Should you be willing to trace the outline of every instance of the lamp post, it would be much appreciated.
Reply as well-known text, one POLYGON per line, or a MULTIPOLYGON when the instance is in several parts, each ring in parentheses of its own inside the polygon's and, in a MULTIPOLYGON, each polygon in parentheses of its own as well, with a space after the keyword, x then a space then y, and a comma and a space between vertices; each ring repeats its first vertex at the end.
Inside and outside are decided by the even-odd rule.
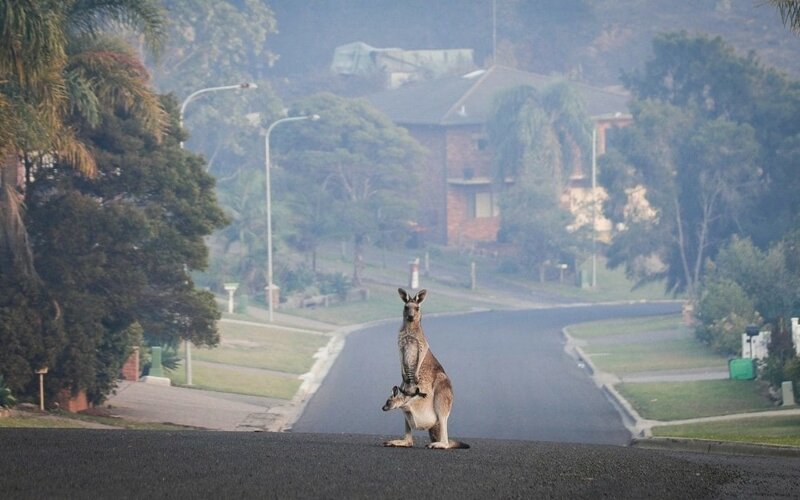
MULTIPOLYGON (((244 82, 239 84, 204 88, 197 90, 191 94, 182 102, 179 113, 179 121, 181 129, 183 128, 184 112, 188 104, 196 97, 204 93, 228 90, 247 89, 255 89, 259 87, 254 83, 248 82, 244 82)), ((182 140, 180 144, 181 149, 185 148, 182 140)))
POLYGON ((268 127, 265 137, 265 168, 266 198, 267 236, 267 275, 266 298, 268 305, 268 320, 273 323, 273 312, 274 308, 273 301, 273 269, 272 246, 271 200, 270 161, 270 136, 273 129, 280 124, 294 121, 309 120, 315 121, 319 119, 319 114, 288 117, 277 120, 268 127))
MULTIPOLYGON (((198 96, 205 93, 228 90, 247 89, 254 89, 258 88, 255 83, 247 82, 243 82, 238 84, 203 88, 192 93, 184 99, 180 107, 179 114, 179 120, 180 128, 183 129, 184 119, 184 113, 187 106, 190 102, 198 96)), ((191 342, 187 339, 185 343, 186 362, 185 367, 186 381, 186 385, 192 385, 191 347, 191 342)), ((184 150, 184 141, 180 141, 180 148, 184 150)))

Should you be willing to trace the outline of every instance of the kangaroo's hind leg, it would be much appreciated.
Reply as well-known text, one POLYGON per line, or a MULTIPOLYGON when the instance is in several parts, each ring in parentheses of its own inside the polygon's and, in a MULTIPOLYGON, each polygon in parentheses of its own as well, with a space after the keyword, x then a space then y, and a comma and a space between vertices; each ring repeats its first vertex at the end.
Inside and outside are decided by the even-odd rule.
POLYGON ((391 440, 383 442, 383 446, 388 447, 413 447, 413 439, 412 430, 410 425, 408 421, 408 417, 404 418, 405 430, 405 435, 403 439, 391 440))
POLYGON ((452 388, 449 379, 445 378, 439 379, 435 391, 433 403, 436 416, 436 424, 428 431, 432 442, 426 447, 436 449, 447 449, 450 445, 447 424, 453 401, 452 392, 452 388))

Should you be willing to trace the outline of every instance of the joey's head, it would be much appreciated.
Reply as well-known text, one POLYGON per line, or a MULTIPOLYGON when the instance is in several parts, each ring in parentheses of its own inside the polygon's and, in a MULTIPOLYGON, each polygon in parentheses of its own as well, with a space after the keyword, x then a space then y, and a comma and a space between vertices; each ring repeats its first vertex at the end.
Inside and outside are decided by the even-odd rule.
POLYGON ((421 317, 421 312, 420 305, 425 299, 428 292, 424 289, 420 290, 416 295, 412 296, 402 288, 398 288, 398 292, 405 305, 403 315, 404 321, 410 323, 418 322, 421 317))
POLYGON ((414 393, 410 395, 403 393, 397 386, 393 386, 391 395, 382 408, 383 411, 388 411, 406 406, 409 403, 416 398, 420 397, 424 398, 428 394, 421 393, 418 387, 414 393))
POLYGON ((389 411, 400 407, 407 401, 407 397, 402 394, 397 386, 392 387, 392 394, 386 401, 382 409, 384 411, 389 411))

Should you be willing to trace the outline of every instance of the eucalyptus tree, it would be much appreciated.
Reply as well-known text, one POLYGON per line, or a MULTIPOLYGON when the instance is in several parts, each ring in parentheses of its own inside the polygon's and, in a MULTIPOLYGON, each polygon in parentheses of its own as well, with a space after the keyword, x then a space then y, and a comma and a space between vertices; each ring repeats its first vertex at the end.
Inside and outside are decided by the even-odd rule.
MULTIPOLYGON (((286 176, 300 176, 292 183, 296 186, 306 185, 293 190, 294 201, 302 198, 313 206, 318 202, 325 202, 307 214, 317 222, 306 224, 307 228, 324 231, 325 236, 351 239, 354 243, 353 284, 360 287, 363 280, 363 254, 366 244, 378 237, 390 227, 407 234, 411 222, 415 220, 415 209, 420 179, 417 167, 421 148, 405 129, 397 126, 363 100, 346 99, 330 94, 318 94, 296 104, 296 110, 321 115, 320 120, 284 128, 275 136, 276 152, 284 151, 288 152, 275 163, 286 167, 286 176), (324 220, 319 215, 324 213, 330 214, 324 220), (324 197, 319 196, 320 189, 325 193, 324 197)), ((321 234, 308 235, 309 242, 319 241, 321 234)))
POLYGON ((505 190, 501 199, 501 227, 499 237, 519 246, 519 262, 525 269, 539 269, 539 277, 543 279, 545 266, 579 259, 584 252, 587 242, 582 231, 574 227, 574 218, 560 200, 568 186, 568 179, 575 169, 580 169, 589 157, 591 125, 579 96, 567 83, 559 83, 541 90, 528 86, 514 88, 497 97, 487 127, 488 136, 495 152, 495 179, 500 186, 510 179, 514 184, 505 190))
POLYGON ((653 56, 642 69, 625 75, 624 80, 634 94, 634 124, 611 139, 612 147, 600 166, 601 180, 611 196, 606 207, 608 217, 627 228, 614 239, 609 263, 626 266, 628 273, 649 281, 665 278, 668 290, 687 292, 696 300, 706 258, 713 259, 721 245, 734 234, 751 239, 762 251, 800 225, 800 204, 797 153, 800 142, 800 123, 795 119, 800 109, 800 85, 776 70, 763 66, 753 54, 739 55, 721 39, 670 32, 653 39, 653 56), (636 218, 628 203, 632 190, 643 193, 656 217, 636 218), (662 269, 646 269, 642 263, 660 261, 662 269))
POLYGON ((699 118, 686 109, 648 100, 632 104, 635 124, 618 132, 612 151, 601 160, 600 180, 610 195, 604 207, 607 217, 621 229, 615 236, 608 252, 610 267, 624 265, 628 276, 643 282, 665 280, 667 290, 675 293, 686 292, 693 301, 697 299, 706 259, 713 259, 722 244, 737 230, 749 207, 753 206, 759 191, 759 172, 756 161, 758 148, 753 127, 721 118, 710 120, 699 118), (642 199, 632 200, 631 193, 643 193, 642 199))

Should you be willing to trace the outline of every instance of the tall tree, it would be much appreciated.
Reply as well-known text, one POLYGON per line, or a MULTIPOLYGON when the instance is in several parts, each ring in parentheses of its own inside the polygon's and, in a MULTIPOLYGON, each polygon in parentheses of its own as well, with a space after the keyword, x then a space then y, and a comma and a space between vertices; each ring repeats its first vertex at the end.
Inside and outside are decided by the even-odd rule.
MULTIPOLYGON (((123 105, 131 109, 151 111, 155 130, 160 126, 158 112, 147 105, 139 106, 142 99, 154 102, 146 87, 118 86, 112 91, 109 86, 103 86, 102 71, 117 54, 117 59, 110 63, 118 73, 125 64, 138 64, 126 54, 118 54, 108 47, 81 61, 75 60, 79 47, 99 38, 109 23, 121 24, 141 31, 150 47, 158 47, 162 33, 163 19, 155 1, 107 0, 103 1, 83 0, 50 1, 46 0, 9 0, 0 11, 0 120, 7 127, 1 144, 0 189, 0 252, 3 256, 1 272, 33 272, 27 249, 26 231, 22 223, 22 195, 25 181, 21 161, 32 155, 47 153, 70 163, 83 173, 92 174, 95 169, 95 162, 89 150, 76 136, 75 130, 69 124, 69 113, 73 111, 87 112, 90 126, 101 103, 111 106, 123 105), (79 71, 94 66, 90 75, 79 71)), ((135 84, 144 85, 140 78, 135 84)), ((134 81, 130 78, 116 82, 134 81)))
POLYGON ((755 207, 746 213, 739 214, 742 234, 750 236, 755 244, 764 249, 800 223, 800 198, 795 194, 800 186, 800 178, 796 175, 797 163, 794 153, 800 136, 800 122, 796 118, 800 112, 800 83, 773 69, 764 67, 753 54, 739 55, 719 37, 691 36, 684 32, 659 35, 653 41, 653 56, 641 71, 635 71, 625 75, 624 80, 638 100, 655 99, 666 102, 700 118, 711 119, 722 118, 737 123, 748 124, 754 129, 754 137, 758 144, 757 161, 763 173, 760 182, 763 193, 755 207))
POLYGON ((500 186, 508 179, 513 179, 514 185, 507 189, 501 199, 501 237, 518 245, 521 268, 539 270, 539 277, 543 280, 545 266, 578 259, 585 244, 581 231, 574 231, 574 216, 561 203, 570 175, 583 167, 588 157, 590 130, 589 120, 579 96, 566 84, 562 83, 540 90, 528 86, 518 87, 498 96, 486 129, 495 152, 495 176, 500 186))
MULTIPOLYGON (((52 394, 63 390, 86 390, 92 402, 101 401, 114 385, 120 366, 132 347, 140 342, 140 329, 151 344, 174 344, 186 338, 198 345, 214 345, 219 341, 215 323, 219 315, 212 294, 194 288, 189 272, 206 266, 207 253, 203 239, 225 221, 215 202, 213 179, 205 173, 203 160, 178 148, 177 135, 172 133, 159 142, 150 134, 144 121, 120 110, 102 112, 99 127, 82 131, 79 137, 94 150, 98 174, 91 178, 76 176, 68 164, 45 161, 36 162, 26 194, 28 211, 26 215, 41 286, 23 288, 24 284, 3 275, 0 297, 0 313, 11 320, 11 327, 26 317, 38 328, 9 331, 4 323, 0 333, 4 349, 0 356, 0 371, 20 389, 34 392, 32 370, 48 364, 48 391, 52 394)), ((171 130, 178 131, 175 102, 167 102, 171 115, 171 130)))
POLYGON ((759 172, 755 160, 758 149, 753 128, 721 118, 706 120, 695 116, 689 110, 650 100, 633 104, 634 125, 620 131, 614 143, 616 152, 602 158, 600 180, 610 195, 605 207, 606 215, 623 229, 614 239, 609 250, 609 266, 625 265, 627 275, 643 282, 665 279, 667 290, 674 292, 687 292, 691 298, 697 299, 697 287, 702 276, 705 259, 714 257, 720 246, 737 228, 748 207, 753 204, 758 188, 759 172), (634 193, 644 193, 644 198, 635 198, 634 193))
MULTIPOLYGON (((327 235, 350 239, 354 242, 353 284, 360 287, 363 279, 363 253, 365 245, 390 226, 401 231, 408 229, 415 216, 414 210, 418 177, 416 165, 421 149, 405 130, 392 124, 388 119, 364 101, 341 98, 330 94, 319 94, 296 104, 296 109, 320 115, 321 120, 297 125, 290 131, 285 126, 280 134, 276 129, 276 151, 290 151, 278 164, 286 165, 287 174, 301 176, 306 185, 321 187, 329 197, 321 198, 331 203, 322 210, 337 217, 334 233, 327 235)), ((305 196, 315 196, 317 191, 314 187, 305 190, 305 196)))

